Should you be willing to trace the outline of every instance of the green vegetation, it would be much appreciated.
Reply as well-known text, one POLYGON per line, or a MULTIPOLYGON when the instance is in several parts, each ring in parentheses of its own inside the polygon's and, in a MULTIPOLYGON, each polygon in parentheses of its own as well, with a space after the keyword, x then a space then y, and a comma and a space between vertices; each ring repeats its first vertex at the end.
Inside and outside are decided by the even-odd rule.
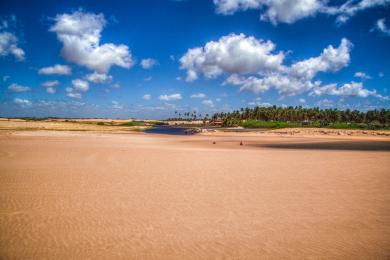
POLYGON ((128 121, 130 122, 121 123, 120 126, 149 126, 162 125, 166 125, 167 123, 160 121, 148 121, 150 122, 144 121, 128 121))
POLYGON ((121 126, 144 126, 145 124, 145 122, 143 121, 131 121, 127 122, 119 124, 121 126))
POLYGON ((43 118, 29 117, 25 117, 23 118, 19 118, 24 120, 27 121, 45 121, 50 119, 52 118, 43 118))
POLYGON ((390 110, 383 109, 379 110, 374 110, 363 112, 356 110, 321 109, 317 108, 289 107, 265 107, 245 108, 229 113, 217 113, 213 115, 212 120, 223 119, 223 126, 241 126, 247 128, 279 128, 302 127, 319 127, 339 129, 390 129, 390 110))
POLYGON ((297 127, 301 126, 297 123, 294 123, 278 121, 268 121, 250 120, 246 120, 248 121, 243 121, 238 124, 241 126, 247 128, 284 128, 297 127))

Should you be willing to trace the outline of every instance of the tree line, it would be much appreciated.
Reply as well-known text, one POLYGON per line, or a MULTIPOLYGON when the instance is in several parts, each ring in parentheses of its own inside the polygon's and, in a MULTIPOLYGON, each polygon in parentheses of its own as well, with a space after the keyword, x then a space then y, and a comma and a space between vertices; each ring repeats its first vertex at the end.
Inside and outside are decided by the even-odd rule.
POLYGON ((223 125, 227 126, 238 125, 242 125, 243 122, 256 120, 257 121, 270 121, 293 122, 303 125, 322 126, 326 126, 338 123, 358 124, 363 125, 377 126, 377 128, 390 126, 390 109, 377 109, 364 112, 357 110, 352 110, 348 109, 344 110, 332 109, 321 109, 317 107, 313 108, 305 108, 301 106, 291 107, 279 107, 275 106, 269 107, 260 107, 258 106, 253 108, 243 108, 227 113, 222 112, 216 113, 212 116, 212 120, 223 120, 223 125))

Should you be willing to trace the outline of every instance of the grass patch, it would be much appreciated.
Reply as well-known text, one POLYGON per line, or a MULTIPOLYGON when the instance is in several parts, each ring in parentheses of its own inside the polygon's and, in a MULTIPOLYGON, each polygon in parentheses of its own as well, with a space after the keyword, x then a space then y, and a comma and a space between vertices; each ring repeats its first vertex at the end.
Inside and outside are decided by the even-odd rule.
POLYGON ((24 118, 20 118, 26 121, 44 121, 50 119, 48 118, 40 118, 30 117, 26 117, 24 118))
POLYGON ((279 128, 290 128, 299 127, 302 125, 298 123, 289 122, 275 121, 264 121, 252 120, 249 120, 242 122, 240 125, 245 128, 268 128, 272 129, 279 128))
POLYGON ((128 127, 137 126, 147 126, 151 124, 144 121, 128 121, 130 122, 125 122, 118 125, 121 126, 130 126, 128 127))

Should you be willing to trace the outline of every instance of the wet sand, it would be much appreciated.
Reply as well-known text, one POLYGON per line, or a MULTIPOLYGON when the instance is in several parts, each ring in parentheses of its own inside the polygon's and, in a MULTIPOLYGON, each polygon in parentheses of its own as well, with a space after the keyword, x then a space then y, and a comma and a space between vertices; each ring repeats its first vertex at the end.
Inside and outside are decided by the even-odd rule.
POLYGON ((80 132, 24 131, 1 131, 0 136, 0 258, 25 259, 265 259, 390 259, 390 138, 386 137, 273 136, 239 133, 209 133, 197 136, 167 136, 138 133, 119 134, 80 132))

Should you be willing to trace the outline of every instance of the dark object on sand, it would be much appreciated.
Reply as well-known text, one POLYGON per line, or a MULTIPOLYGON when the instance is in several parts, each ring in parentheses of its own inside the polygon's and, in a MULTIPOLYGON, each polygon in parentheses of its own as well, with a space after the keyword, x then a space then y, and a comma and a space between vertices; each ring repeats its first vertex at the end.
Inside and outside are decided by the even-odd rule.
POLYGON ((216 144, 215 140, 214 142, 213 140, 213 144, 216 144))
POLYGON ((241 142, 240 140, 240 146, 244 145, 243 144, 242 140, 241 142))

